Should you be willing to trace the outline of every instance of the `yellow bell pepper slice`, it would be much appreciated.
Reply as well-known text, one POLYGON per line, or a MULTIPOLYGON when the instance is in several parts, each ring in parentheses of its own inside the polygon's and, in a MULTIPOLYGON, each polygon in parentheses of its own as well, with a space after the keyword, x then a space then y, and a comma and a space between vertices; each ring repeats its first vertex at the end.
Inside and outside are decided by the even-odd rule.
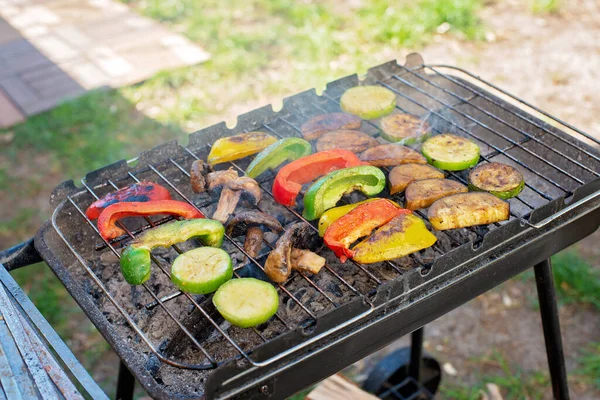
MULTIPOLYGON (((379 198, 370 198, 363 201, 346 205, 333 208, 328 210, 323 213, 319 220, 318 227, 318 232, 320 237, 324 236, 327 229, 332 224, 337 220, 351 211, 358 206, 362 204, 376 200, 379 200, 379 198)), ((388 200, 400 208, 402 207, 397 203, 391 200, 388 200)))
POLYGON ((358 244, 352 249, 355 253, 353 260, 362 264, 374 263, 399 258, 415 252, 432 246, 437 240, 436 236, 431 233, 427 228, 423 220, 412 214, 405 214, 392 219, 390 222, 376 230, 376 232, 369 237, 358 244))
POLYGON ((277 140, 275 137, 263 132, 249 132, 219 139, 215 141, 208 156, 207 161, 211 166, 221 163, 236 160, 259 152, 277 140))

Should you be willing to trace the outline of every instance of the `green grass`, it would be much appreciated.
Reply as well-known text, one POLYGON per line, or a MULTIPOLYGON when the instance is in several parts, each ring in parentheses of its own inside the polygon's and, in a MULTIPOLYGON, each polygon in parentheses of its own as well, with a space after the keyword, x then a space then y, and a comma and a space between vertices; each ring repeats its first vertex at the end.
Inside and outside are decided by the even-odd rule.
POLYGON ((578 358, 579 368, 575 371, 575 375, 583 382, 594 386, 600 392, 600 341, 590 343, 589 345, 581 350, 580 358, 578 358))
POLYGON ((486 383, 492 383, 497 385, 505 400, 516 399, 528 399, 535 400, 542 399, 544 392, 548 387, 550 383, 548 375, 539 371, 532 372, 528 372, 516 367, 512 367, 506 359, 499 352, 495 352, 490 356, 479 361, 487 365, 491 365, 496 371, 492 373, 479 374, 476 384, 472 385, 468 385, 459 383, 448 383, 443 380, 439 390, 441 397, 445 399, 464 400, 477 400, 481 398, 481 391, 486 392, 486 383))
MULTIPOLYGON (((553 273, 558 300, 562 304, 579 304, 594 307, 600 311, 600 274, 599 270, 593 268, 588 261, 583 258, 575 249, 567 249, 553 256, 552 261, 553 273)), ((534 279, 534 275, 532 270, 525 273, 521 276, 523 280, 530 281, 534 279)), ((533 308, 538 307, 536 298, 532 298, 530 302, 533 308)))
POLYGON ((559 12, 562 5, 562 0, 532 0, 532 11, 535 13, 544 14, 551 13, 555 13, 559 12))

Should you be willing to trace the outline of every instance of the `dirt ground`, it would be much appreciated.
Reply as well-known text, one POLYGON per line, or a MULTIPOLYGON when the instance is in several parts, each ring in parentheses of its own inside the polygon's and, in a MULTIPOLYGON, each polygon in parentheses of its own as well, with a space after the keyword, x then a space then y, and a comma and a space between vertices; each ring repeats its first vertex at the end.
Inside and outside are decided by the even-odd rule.
MULTIPOLYGON (((456 65, 464 68, 591 134, 600 139, 600 40, 600 2, 593 0, 578 0, 566 1, 560 14, 540 17, 528 12, 523 1, 498 1, 483 11, 482 16, 489 30, 486 43, 467 43, 440 37, 437 43, 420 51, 427 63, 456 65)), ((486 371, 486 364, 475 360, 489 355, 495 349, 513 364, 527 371, 546 371, 546 357, 539 313, 528 304, 536 295, 534 283, 513 279, 500 287, 483 295, 426 326, 425 348, 441 362, 450 364, 456 375, 444 374, 444 380, 469 385, 475 383, 476 375, 486 371)), ((568 371, 576 368, 575 358, 586 343, 600 340, 600 313, 575 306, 561 307, 560 314, 568 371)), ((586 258, 594 263, 594 268, 600 269, 600 230, 596 233, 575 245, 586 258)), ((366 378, 369 369, 377 360, 397 348, 405 346, 410 342, 404 338, 359 363, 354 371, 359 371, 358 378, 366 378)), ((598 399, 600 394, 589 387, 585 387, 571 380, 572 399, 598 399)), ((551 388, 544 391, 544 398, 552 399, 551 388)))

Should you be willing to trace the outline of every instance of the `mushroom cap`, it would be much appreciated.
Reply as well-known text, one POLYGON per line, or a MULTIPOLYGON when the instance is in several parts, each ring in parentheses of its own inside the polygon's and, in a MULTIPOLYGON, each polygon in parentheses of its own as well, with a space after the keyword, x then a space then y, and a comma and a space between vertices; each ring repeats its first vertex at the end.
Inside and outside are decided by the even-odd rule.
POLYGON ((236 214, 228 223, 226 229, 227 234, 234 237, 244 235, 247 231, 249 227, 254 226, 260 227, 264 231, 269 230, 275 232, 280 232, 284 229, 277 219, 270 215, 259 211, 246 211, 236 214))

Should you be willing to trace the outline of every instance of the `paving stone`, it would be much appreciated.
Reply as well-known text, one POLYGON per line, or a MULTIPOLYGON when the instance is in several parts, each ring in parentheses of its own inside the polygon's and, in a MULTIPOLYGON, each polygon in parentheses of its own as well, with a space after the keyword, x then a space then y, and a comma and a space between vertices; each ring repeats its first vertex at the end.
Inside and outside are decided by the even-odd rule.
POLYGON ((3 60, 6 67, 16 72, 22 72, 36 68, 46 65, 50 65, 53 63, 45 55, 36 50, 31 52, 20 53, 9 58, 3 60))
POLYGON ((70 25, 65 25, 54 28, 54 34, 63 40, 73 46, 80 49, 84 49, 92 43, 89 37, 86 35, 79 29, 74 26, 70 25))
POLYGON ((25 39, 21 38, 4 43, 0 45, 0 59, 9 59, 18 54, 37 50, 30 42, 25 39))
POLYGON ((74 58, 78 56, 79 52, 64 41, 53 35, 49 35, 41 37, 33 38, 30 40, 40 51, 53 61, 58 62, 74 58))
POLYGON ((205 61, 209 58, 208 54, 190 41, 180 36, 174 35, 169 35, 161 40, 161 44, 167 47, 182 61, 187 65, 193 65, 205 61))
POLYGON ((22 81, 17 79, 6 78, 1 80, 0 81, 0 86, 4 91, 13 101, 15 103, 22 107, 23 105, 28 103, 32 103, 38 100, 37 96, 30 86, 22 81))
POLYGON ((57 15, 44 5, 35 5, 28 7, 23 7, 17 15, 5 16, 9 23, 15 28, 20 29, 36 25, 54 25, 61 22, 60 17, 57 15))
POLYGON ((50 96, 48 92, 53 90, 59 93, 63 90, 63 87, 80 86, 73 78, 63 71, 59 69, 58 72, 54 73, 50 75, 42 76, 28 82, 28 85, 38 93, 41 98, 50 96))
POLYGON ((97 47, 92 49, 92 51, 88 53, 88 55, 100 69, 110 77, 120 77, 133 71, 133 66, 125 59, 107 47, 97 47))
POLYGON ((23 114, 19 110, 2 90, 0 90, 0 128, 6 128, 21 122, 25 119, 23 114))
POLYGON ((0 44, 10 42, 21 38, 19 31, 12 27, 9 23, 2 19, 0 19, 0 44))
POLYGON ((85 88, 90 89, 99 87, 109 85, 110 81, 109 77, 99 68, 94 64, 86 60, 79 60, 77 61, 68 63, 61 65, 64 71, 73 77, 79 84, 85 88))

